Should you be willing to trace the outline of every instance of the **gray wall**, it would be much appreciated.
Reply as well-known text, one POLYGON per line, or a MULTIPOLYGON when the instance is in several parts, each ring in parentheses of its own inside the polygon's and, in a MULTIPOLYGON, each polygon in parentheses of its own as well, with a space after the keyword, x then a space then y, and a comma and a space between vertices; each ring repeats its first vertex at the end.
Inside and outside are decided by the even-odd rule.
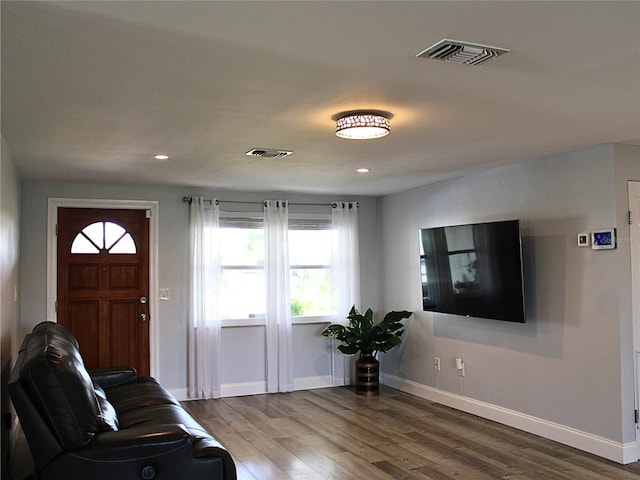
MULTIPOLYGON (((329 204, 333 200, 353 200, 348 198, 266 192, 237 192, 165 187, 63 184, 25 182, 23 187, 22 290, 29 293, 22 303, 22 324, 26 331, 46 317, 46 278, 47 206, 49 198, 65 198, 149 200, 159 201, 159 288, 170 288, 171 299, 159 303, 159 323, 160 359, 157 377, 165 386, 181 396, 187 385, 187 344, 186 299, 188 244, 188 205, 182 201, 183 196, 200 195, 219 198, 223 200, 260 201, 269 198, 285 199, 296 202, 329 204)), ((223 382, 233 384, 259 382, 264 376, 264 340, 261 326, 223 330, 223 357, 226 361, 223 367, 223 382)), ((378 254, 376 201, 373 197, 352 198, 360 202, 359 218, 362 267, 362 303, 376 308, 378 289, 376 271, 378 254)), ((317 334, 318 327, 300 326, 297 333, 307 338, 315 337, 321 344, 298 345, 297 353, 302 357, 307 352, 313 352, 318 357, 323 357, 322 349, 327 340, 317 334)), ((327 373, 328 358, 315 358, 304 364, 298 362, 296 375, 310 377, 327 373), (321 365, 313 366, 315 360, 321 365)), ((328 207, 291 206, 291 212, 312 211, 331 212, 328 207)), ((258 206, 229 204, 233 210, 262 208, 258 206)))
MULTIPOLYGON (((11 367, 16 355, 20 335, 19 328, 19 281, 20 259, 19 241, 20 233, 20 181, 6 143, 1 138, 0 169, 0 336, 1 379, 0 388, 1 406, 3 414, 10 411, 7 389, 6 388, 11 367)), ((7 473, 6 459, 9 446, 9 432, 2 427, 2 472, 0 476, 5 477, 7 473)))
POLYGON ((640 179, 640 148, 632 146, 603 145, 581 151, 482 172, 382 198, 379 208, 382 243, 382 305, 385 309, 404 308, 416 311, 400 348, 385 355, 381 370, 402 379, 495 405, 623 443, 634 442, 633 401, 633 371, 629 241, 608 252, 576 247, 577 233, 605 227, 616 227, 622 236, 629 234, 624 218, 628 206, 626 181, 640 179), (420 286, 418 228, 425 227, 508 219, 520 218, 522 227, 528 323, 522 324, 468 318, 422 311, 420 286), (458 377, 453 358, 464 357, 467 376, 458 377), (433 356, 442 358, 442 371, 436 376, 433 368, 433 356))
MULTIPOLYGON (((616 250, 598 252, 576 246, 577 233, 603 227, 616 227, 624 240, 628 179, 640 180, 640 147, 624 145, 603 145, 576 152, 495 169, 380 198, 360 198, 360 223, 362 303, 378 312, 402 308, 414 311, 402 346, 383 357, 382 371, 401 379, 525 414, 625 444, 634 443, 633 402, 633 354, 629 243, 622 242, 616 250), (418 231, 421 227, 502 219, 519 218, 522 222, 527 294, 528 324, 522 325, 421 312, 418 231), (460 381, 452 362, 460 355, 466 362, 466 376, 460 381), (442 358, 442 370, 437 378, 432 369, 434 355, 442 358)), ((46 284, 46 230, 48 197, 157 200, 160 206, 159 287, 171 288, 172 300, 160 303, 160 381, 177 391, 186 387, 186 340, 187 208, 181 199, 186 195, 201 194, 231 200, 262 200, 266 198, 286 198, 291 201, 328 202, 335 198, 258 192, 230 192, 180 188, 56 184, 29 182, 22 184, 22 285, 21 318, 23 331, 45 318, 46 284)), ((226 345, 229 362, 244 362, 243 377, 228 375, 224 382, 257 381, 262 375, 262 364, 254 361, 263 354, 258 326, 230 330, 226 345)), ((6 221, 3 208, 2 225, 18 230, 15 218, 20 209, 17 203, 6 221)), ((6 345, 6 317, 17 316, 17 305, 7 315, 3 296, 2 341, 6 345)), ((19 191, 19 183, 10 163, 10 189, 19 191)), ((318 370, 301 365, 295 375, 313 375, 318 370)), ((2 274, 3 286, 16 281, 18 273, 2 274)), ((305 326, 298 334, 312 336, 314 326, 305 326)), ((3 199, 5 195, 5 147, 3 143, 3 199)), ((16 232, 1 241, 15 241, 16 232)))

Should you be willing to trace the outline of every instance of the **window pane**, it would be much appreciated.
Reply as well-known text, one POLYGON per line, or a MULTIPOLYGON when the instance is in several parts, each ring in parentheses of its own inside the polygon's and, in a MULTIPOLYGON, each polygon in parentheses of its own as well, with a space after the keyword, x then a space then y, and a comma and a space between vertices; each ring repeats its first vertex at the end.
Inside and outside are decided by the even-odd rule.
POLYGON ((264 266, 264 233, 262 229, 244 228, 220 228, 220 240, 221 264, 224 266, 264 266))
POLYGON ((292 316, 312 316, 329 315, 331 312, 331 272, 329 268, 291 268, 290 283, 291 311, 292 316))
POLYGON ((136 254, 136 249, 135 242, 122 226, 111 222, 96 222, 86 227, 77 235, 72 244, 71 251, 72 254, 94 254, 99 253, 101 249, 106 249, 109 253, 118 254, 136 254))
POLYGON ((328 266, 331 262, 331 230, 289 230, 289 261, 291 266, 300 265, 317 265, 328 266))
POLYGON ((99 250, 81 233, 76 236, 73 242, 71 248, 71 254, 98 254, 99 250))
POLYGON ((219 228, 220 241, 221 275, 220 308, 222 318, 229 319, 243 319, 259 317, 264 317, 266 310, 265 303, 264 262, 264 233, 262 228, 252 228, 232 226, 226 227, 219 228))
POLYGON ((103 222, 98 222, 85 227, 82 231, 93 243, 101 249, 104 248, 104 237, 103 222))
MULTIPOLYGON (((222 283, 220 295, 220 305, 222 317, 226 319, 239 319, 264 317, 266 311, 265 298, 264 259, 264 232, 261 226, 233 224, 220 227, 220 242, 222 283)), ((331 230, 314 228, 307 230, 299 229, 301 225, 289 230, 290 294, 291 302, 291 311, 293 316, 325 316, 331 314, 331 230)))
POLYGON ((134 241, 130 234, 126 233, 119 241, 118 240, 109 251, 109 253, 114 254, 136 254, 136 246, 134 241))
POLYGON ((110 222, 104 222, 105 240, 105 248, 109 251, 115 243, 126 231, 124 228, 117 224, 110 222))
POLYGON ((251 318, 264 316, 266 311, 265 302, 265 293, 264 274, 262 269, 243 269, 223 270, 221 276, 222 283, 220 299, 220 310, 223 318, 227 319, 234 318, 251 318))

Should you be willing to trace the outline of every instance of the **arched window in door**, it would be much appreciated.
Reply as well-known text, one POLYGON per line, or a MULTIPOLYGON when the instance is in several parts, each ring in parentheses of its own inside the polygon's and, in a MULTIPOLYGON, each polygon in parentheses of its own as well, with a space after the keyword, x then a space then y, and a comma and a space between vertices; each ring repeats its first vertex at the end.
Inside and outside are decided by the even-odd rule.
POLYGON ((105 251, 110 254, 135 254, 137 251, 135 243, 131 235, 121 225, 109 221, 105 222, 97 222, 84 227, 81 232, 77 234, 72 243, 71 250, 71 254, 98 254, 105 251))

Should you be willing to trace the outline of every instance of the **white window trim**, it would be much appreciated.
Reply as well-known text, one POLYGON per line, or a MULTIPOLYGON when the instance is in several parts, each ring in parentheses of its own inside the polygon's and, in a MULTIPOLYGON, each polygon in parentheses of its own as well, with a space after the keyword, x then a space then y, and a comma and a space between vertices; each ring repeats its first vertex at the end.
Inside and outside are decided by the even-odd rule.
MULTIPOLYGON (((265 316, 253 318, 225 319, 221 320, 221 327, 224 328, 245 327, 264 326, 266 325, 265 316)), ((322 324, 328 324, 332 322, 331 316, 292 316, 292 324, 295 325, 322 324)))

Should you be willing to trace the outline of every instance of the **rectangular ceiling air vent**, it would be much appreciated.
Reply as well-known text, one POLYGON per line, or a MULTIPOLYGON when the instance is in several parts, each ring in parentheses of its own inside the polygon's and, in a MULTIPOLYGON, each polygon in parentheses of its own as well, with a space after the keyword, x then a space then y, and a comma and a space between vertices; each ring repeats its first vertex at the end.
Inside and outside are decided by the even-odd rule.
POLYGON ((447 39, 443 39, 415 56, 417 57, 441 60, 454 63, 470 65, 479 65, 510 51, 507 49, 447 39))
POLYGON ((268 158, 283 158, 292 154, 292 151, 269 149, 254 148, 245 153, 247 154, 245 155, 252 156, 268 158))

